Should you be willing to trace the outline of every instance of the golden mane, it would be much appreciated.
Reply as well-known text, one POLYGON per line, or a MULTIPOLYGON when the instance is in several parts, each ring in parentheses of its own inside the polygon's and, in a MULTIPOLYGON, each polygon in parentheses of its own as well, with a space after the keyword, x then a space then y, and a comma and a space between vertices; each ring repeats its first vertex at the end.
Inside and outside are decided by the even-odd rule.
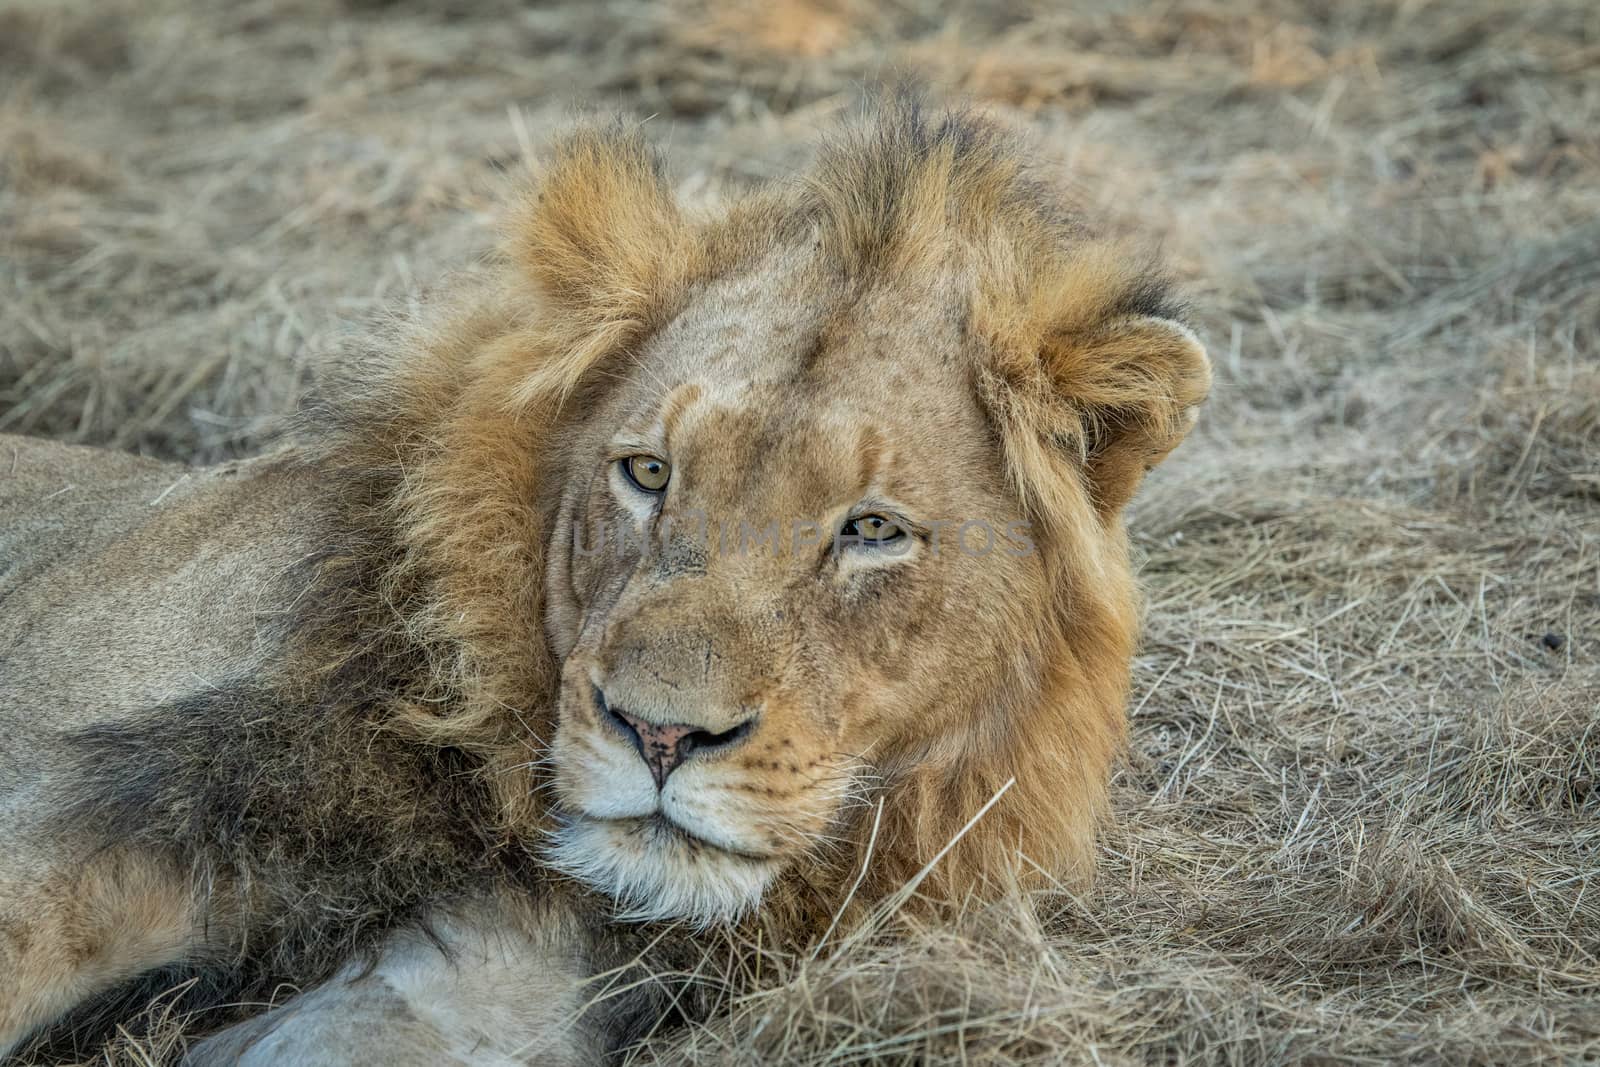
MULTIPOLYGON (((1148 321, 1180 317, 1165 282, 1124 245, 1095 237, 1024 164, 1020 150, 996 124, 964 111, 931 116, 908 96, 896 96, 825 147, 805 181, 755 193, 710 222, 686 220, 664 180, 662 164, 636 129, 582 129, 560 144, 541 180, 511 212, 502 255, 475 296, 437 324, 399 324, 312 411, 323 455, 352 473, 352 527, 383 532, 380 564, 357 605, 342 599, 361 644, 395 663, 405 648, 422 668, 409 684, 385 691, 395 721, 426 742, 477 753, 511 839, 526 839, 543 827, 541 749, 553 734, 557 666, 541 639, 543 566, 553 488, 542 480, 564 411, 679 310, 695 286, 784 243, 814 239, 845 283, 868 286, 899 275, 957 271, 970 298, 965 321, 980 356, 972 378, 1006 454, 1014 493, 1040 532, 1048 580, 1012 611, 1021 670, 961 741, 904 754, 885 767, 881 820, 861 813, 826 875, 795 876, 768 913, 827 916, 867 865, 857 904, 880 899, 942 857, 919 884, 924 896, 951 901, 1023 880, 1087 878, 1110 765, 1125 736, 1124 709, 1138 613, 1119 514, 1146 467, 1176 443, 1209 382, 1204 357, 1182 329, 1150 330, 1148 321), (998 795, 985 817, 963 835, 966 821, 998 795)), ((351 656, 328 645, 319 653, 330 676, 351 656)))

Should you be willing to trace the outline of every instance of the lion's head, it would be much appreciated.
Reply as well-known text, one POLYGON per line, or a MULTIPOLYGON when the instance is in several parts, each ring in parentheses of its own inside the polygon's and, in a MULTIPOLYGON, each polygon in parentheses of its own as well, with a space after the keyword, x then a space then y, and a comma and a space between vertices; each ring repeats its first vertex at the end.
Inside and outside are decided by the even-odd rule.
POLYGON ((745 913, 778 883, 832 907, 852 885, 863 901, 921 874, 924 891, 950 898, 1027 871, 1068 878, 1084 875, 1111 762, 1120 743, 1137 612, 1120 515, 1144 472, 1180 441, 1209 385, 1208 359, 1147 260, 1086 230, 991 122, 965 114, 932 117, 899 100, 828 144, 805 178, 760 190, 711 220, 688 219, 637 132, 586 129, 568 139, 511 223, 502 283, 493 295, 421 339, 428 358, 395 363, 412 422, 388 417, 406 467, 394 496, 408 543, 403 565, 425 575, 436 695, 411 710, 436 736, 483 753, 513 827, 538 825, 549 861, 643 916, 717 920, 745 913))

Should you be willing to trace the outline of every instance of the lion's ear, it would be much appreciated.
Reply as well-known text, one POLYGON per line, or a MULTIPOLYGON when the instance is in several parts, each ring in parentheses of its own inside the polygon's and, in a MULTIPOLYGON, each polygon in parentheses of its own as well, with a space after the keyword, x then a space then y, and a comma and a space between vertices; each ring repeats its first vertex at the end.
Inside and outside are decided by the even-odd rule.
POLYGON ((603 128, 582 128, 556 145, 543 178, 512 214, 506 242, 507 252, 549 301, 546 313, 564 316, 575 334, 586 335, 602 346, 624 339, 621 335, 649 328, 672 299, 687 270, 691 234, 665 178, 662 161, 640 132, 617 124, 603 128))
POLYGON ((1116 514, 1128 503, 1143 477, 1179 443, 1194 424, 1198 406, 1208 392, 1211 376, 1209 358, 1194 332, 1174 320, 1153 315, 1130 314, 1108 320, 1089 329, 1050 337, 1040 358, 1047 378, 1069 415, 1056 434, 1080 450, 1096 510, 1106 519, 1116 514))

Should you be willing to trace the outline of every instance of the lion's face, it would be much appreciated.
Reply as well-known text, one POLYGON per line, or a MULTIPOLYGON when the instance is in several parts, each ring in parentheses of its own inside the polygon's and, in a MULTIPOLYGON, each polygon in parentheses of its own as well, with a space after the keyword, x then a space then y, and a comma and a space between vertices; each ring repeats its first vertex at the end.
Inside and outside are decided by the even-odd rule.
POLYGON ((936 287, 889 289, 848 305, 802 257, 709 288, 619 372, 625 377, 573 434, 566 451, 588 461, 575 465, 550 551, 548 635, 564 661, 553 771, 566 819, 554 853, 559 865, 643 914, 711 919, 743 912, 782 868, 826 847, 840 815, 897 764, 935 752, 982 691, 1003 688, 1017 670, 1014 607, 1037 600, 1043 571, 1026 522, 1006 493, 1002 454, 975 397, 957 318, 936 287))

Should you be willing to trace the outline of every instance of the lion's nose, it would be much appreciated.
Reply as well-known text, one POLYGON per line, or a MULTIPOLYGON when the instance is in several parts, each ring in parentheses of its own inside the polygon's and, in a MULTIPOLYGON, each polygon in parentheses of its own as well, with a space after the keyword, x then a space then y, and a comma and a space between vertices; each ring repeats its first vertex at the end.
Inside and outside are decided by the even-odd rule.
POLYGON ((725 731, 713 732, 691 724, 679 723, 658 724, 613 707, 606 700, 603 693, 596 689, 595 696, 602 713, 626 737, 631 741, 650 770, 658 790, 663 787, 668 776, 694 753, 725 750, 744 738, 754 728, 755 718, 750 718, 725 731))

